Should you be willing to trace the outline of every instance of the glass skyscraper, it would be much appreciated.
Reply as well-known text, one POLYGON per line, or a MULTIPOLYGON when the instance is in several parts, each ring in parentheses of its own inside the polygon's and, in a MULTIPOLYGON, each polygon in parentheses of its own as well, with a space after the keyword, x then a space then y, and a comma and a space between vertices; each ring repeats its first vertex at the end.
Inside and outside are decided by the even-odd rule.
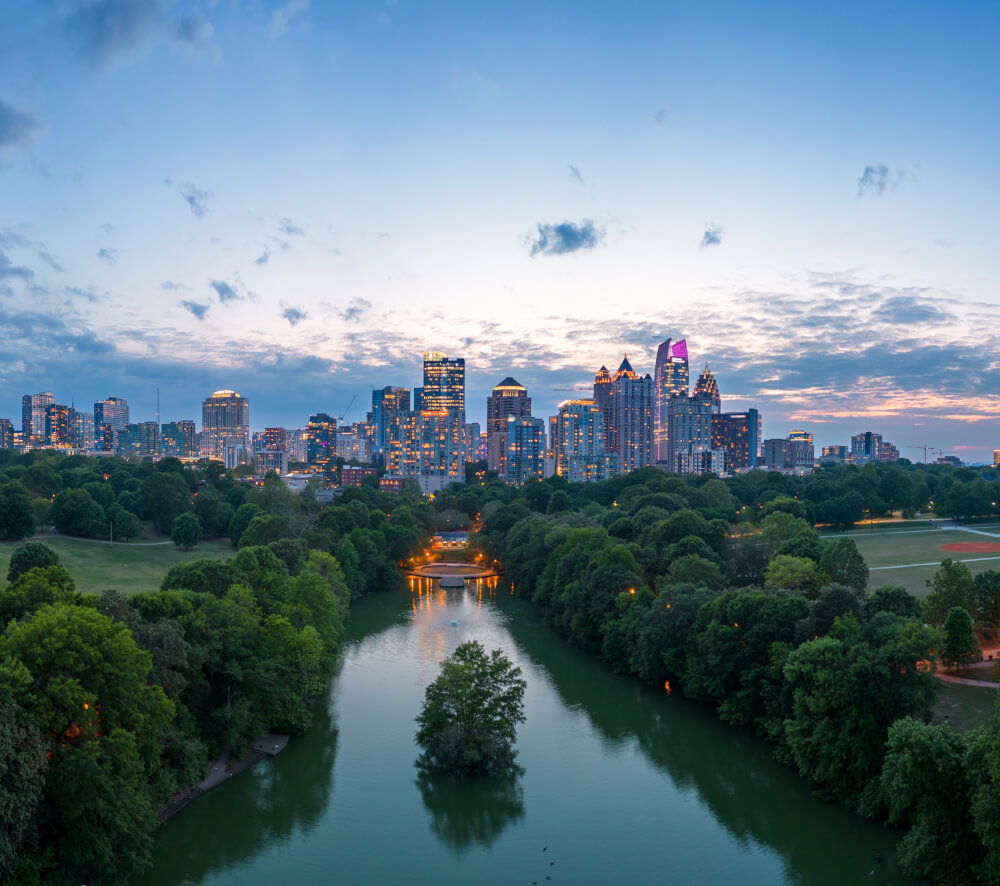
POLYGON ((685 338, 674 343, 669 338, 658 347, 654 373, 654 437, 655 457, 657 461, 668 461, 670 457, 668 409, 671 397, 677 395, 689 396, 689 369, 687 348, 685 338))

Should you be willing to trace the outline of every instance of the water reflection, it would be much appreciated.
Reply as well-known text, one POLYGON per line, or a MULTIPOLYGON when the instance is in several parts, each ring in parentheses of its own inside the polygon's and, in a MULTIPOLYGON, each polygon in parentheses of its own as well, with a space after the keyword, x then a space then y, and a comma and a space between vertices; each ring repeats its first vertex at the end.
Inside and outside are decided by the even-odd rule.
POLYGON ((430 827, 443 843, 459 856, 475 844, 488 848, 506 827, 524 817, 523 787, 520 781, 524 771, 519 766, 506 773, 465 779, 456 778, 447 774, 420 769, 416 782, 429 817, 430 827))

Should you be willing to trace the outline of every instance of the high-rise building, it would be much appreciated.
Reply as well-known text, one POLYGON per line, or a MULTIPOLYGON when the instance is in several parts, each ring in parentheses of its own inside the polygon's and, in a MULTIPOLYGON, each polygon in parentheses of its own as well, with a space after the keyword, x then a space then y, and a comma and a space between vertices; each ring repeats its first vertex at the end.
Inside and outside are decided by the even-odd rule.
POLYGON ((670 399, 667 412, 668 424, 668 457, 666 461, 667 469, 673 472, 688 473, 721 472, 720 459, 724 462, 724 457, 716 454, 722 451, 713 445, 713 418, 717 416, 711 392, 697 391, 690 396, 676 395, 670 399))
POLYGON ((284 427, 265 427, 263 434, 263 446, 266 451, 279 452, 279 451, 288 452, 288 443, 289 433, 284 427))
POLYGON ((456 410, 465 413, 465 358, 449 359, 444 352, 426 351, 423 355, 423 384, 420 411, 456 410))
POLYGON ((387 465, 389 460, 388 453, 394 446, 398 447, 400 439, 401 414, 410 411, 410 389, 401 387, 387 386, 372 392, 372 411, 371 415, 374 431, 373 437, 372 456, 377 463, 387 465))
POLYGON ((354 461, 367 464, 371 461, 369 443, 363 431, 360 434, 356 425, 355 425, 339 428, 336 435, 335 451, 337 456, 347 461, 354 461))
POLYGON ((95 423, 93 413, 79 412, 74 411, 73 442, 73 446, 84 451, 89 452, 93 450, 95 446, 95 423))
POLYGON ((154 421, 128 424, 117 433, 115 450, 116 454, 125 457, 135 457, 143 459, 156 457, 160 452, 159 425, 154 421))
POLYGON ((613 397, 613 380, 607 367, 602 365, 595 377, 593 392, 593 399, 603 417, 603 445, 606 452, 617 451, 617 439, 615 435, 615 421, 613 397))
POLYGON ((483 436, 481 432, 481 425, 477 422, 466 423, 464 427, 464 460, 468 463, 480 460, 479 449, 480 438, 483 436))
POLYGON ((716 450, 725 450, 725 469, 729 474, 757 467, 759 457, 761 437, 761 420, 758 410, 750 408, 747 412, 711 415, 711 428, 712 448, 716 450))
MULTIPOLYGON (((994 449, 993 452, 993 466, 1000 466, 1000 449, 994 449)), ((0 446, 0 448, 11 448, 9 447, 4 447, 0 446)))
POLYGON ((307 461, 309 465, 323 471, 328 474, 332 473, 336 467, 337 445, 337 430, 336 419, 325 413, 310 415, 307 427, 307 461))
POLYGON ((787 438, 772 438, 764 441, 763 452, 763 461, 765 467, 772 470, 789 468, 791 465, 789 447, 789 443, 787 438))
POLYGON ((163 424, 161 430, 161 450, 163 455, 184 459, 198 458, 198 451, 195 422, 191 420, 182 420, 163 424))
POLYGON ((878 459, 883 462, 896 462, 900 459, 900 454, 896 446, 890 442, 884 440, 880 442, 878 459))
POLYGON ((519 418, 531 416, 531 400, 527 395, 526 388, 511 377, 507 377, 494 387, 491 394, 487 399, 486 412, 487 440, 487 468, 504 474, 504 461, 508 446, 506 438, 508 427, 507 417, 519 418))
POLYGON ((721 398, 717 382, 706 363, 706 365, 696 382, 694 390, 696 394, 703 394, 710 399, 714 413, 721 414, 721 398))
POLYGON ((40 447, 45 445, 46 433, 46 408, 54 403, 54 396, 52 392, 42 392, 34 395, 28 394, 22 396, 22 434, 23 444, 26 449, 40 447))
POLYGON ((46 446, 64 449, 73 447, 75 434, 75 410, 66 405, 53 403, 46 407, 45 418, 45 433, 44 442, 46 446))
POLYGON ((129 409, 126 399, 112 396, 94 403, 95 447, 100 451, 114 451, 117 433, 129 423, 129 409))
POLYGON ((822 458, 843 462, 847 462, 850 456, 850 451, 847 446, 841 445, 831 445, 823 447, 822 452, 822 458))
POLYGON ((869 431, 851 437, 851 449, 855 464, 862 464, 872 461, 878 461, 882 442, 881 435, 869 431))
POLYGON ((554 452, 556 473, 567 478, 568 482, 585 482, 605 479, 618 470, 617 453, 607 453, 604 448, 603 413, 593 398, 562 401, 559 405, 552 432, 552 447, 554 452))
POLYGON ((14 432, 12 420, 5 418, 0 418, 0 450, 10 450, 14 449, 14 432))
POLYGON ((815 453, 812 433, 802 430, 792 430, 788 437, 788 457, 791 468, 811 470, 815 464, 815 453))
POLYGON ((654 428, 655 457, 657 461, 669 461, 669 433, 668 410, 670 398, 677 395, 688 396, 689 390, 689 369, 687 348, 685 338, 673 344, 669 338, 658 347, 654 373, 654 395, 655 399, 654 428))
POLYGON ((621 473, 627 473, 654 463, 653 438, 653 417, 654 387, 652 378, 648 373, 643 377, 634 372, 626 355, 613 379, 612 395, 614 415, 614 436, 617 442, 618 468, 621 473))
POLYGON ((205 398, 202 405, 202 428, 200 441, 201 455, 205 457, 225 460, 227 447, 231 445, 242 446, 249 450, 250 435, 249 418, 249 400, 233 390, 219 390, 205 398))
POLYGON ((502 469, 501 477, 505 483, 512 485, 521 485, 530 480, 541 480, 543 475, 544 437, 544 422, 540 419, 523 416, 507 415, 507 431, 502 435, 506 443, 506 451, 502 460, 502 469))
POLYGON ((439 491, 452 482, 465 482, 463 451, 464 423, 462 419, 463 411, 454 409, 443 409, 405 413, 403 420, 402 438, 403 444, 399 453, 398 464, 393 466, 393 473, 405 477, 414 477, 425 495, 439 491))

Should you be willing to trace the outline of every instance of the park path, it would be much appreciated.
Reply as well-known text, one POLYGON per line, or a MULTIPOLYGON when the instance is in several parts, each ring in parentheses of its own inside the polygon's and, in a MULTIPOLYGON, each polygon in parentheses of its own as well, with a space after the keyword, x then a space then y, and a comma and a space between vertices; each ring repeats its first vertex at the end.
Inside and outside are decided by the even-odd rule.
POLYGON ((36 535, 29 538, 28 540, 42 541, 53 538, 66 538, 72 540, 100 544, 115 544, 124 545, 132 548, 142 546, 159 546, 173 544, 171 540, 156 542, 113 542, 108 540, 83 538, 57 533, 48 533, 43 535, 36 535))
POLYGON ((966 526, 957 525, 949 528, 965 532, 986 536, 992 538, 1000 538, 1000 534, 988 532, 971 528, 966 526))
POLYGON ((957 684, 974 686, 987 688, 1000 689, 1000 683, 984 681, 942 674, 938 673, 936 676, 944 682, 957 684))
MULTIPOLYGON (((940 566, 940 560, 929 562, 915 563, 873 567, 869 567, 869 571, 876 571, 917 567, 928 566, 940 566)), ((956 558, 960 562, 964 563, 1000 560, 1000 556, 992 556, 990 557, 968 558, 956 558)))

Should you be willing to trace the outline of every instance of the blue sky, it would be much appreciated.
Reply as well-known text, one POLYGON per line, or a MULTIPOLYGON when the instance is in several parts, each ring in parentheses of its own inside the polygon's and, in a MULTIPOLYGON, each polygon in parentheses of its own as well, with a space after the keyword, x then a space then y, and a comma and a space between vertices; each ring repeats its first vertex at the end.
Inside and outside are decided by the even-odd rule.
POLYGON ((1000 78, 994 43, 1000 21, 998 3, 803 4, 316 2, 168 2, 164 0, 14 0, 0 8, 0 414, 19 419, 21 394, 45 389, 80 406, 114 393, 129 399, 135 419, 152 418, 159 386, 164 420, 200 417, 200 400, 213 389, 230 386, 251 398, 251 424, 301 426, 310 410, 361 418, 372 386, 420 384, 420 351, 435 348, 467 357, 470 420, 482 420, 487 389, 509 374, 528 386, 538 416, 587 389, 601 363, 614 369, 626 349, 636 370, 651 371, 658 341, 687 336, 694 375, 706 361, 717 375, 726 410, 761 409, 767 437, 809 427, 819 444, 846 443, 853 432, 879 430, 901 447, 924 442, 970 459, 987 459, 1000 443, 999 251, 995 245, 1000 78))

